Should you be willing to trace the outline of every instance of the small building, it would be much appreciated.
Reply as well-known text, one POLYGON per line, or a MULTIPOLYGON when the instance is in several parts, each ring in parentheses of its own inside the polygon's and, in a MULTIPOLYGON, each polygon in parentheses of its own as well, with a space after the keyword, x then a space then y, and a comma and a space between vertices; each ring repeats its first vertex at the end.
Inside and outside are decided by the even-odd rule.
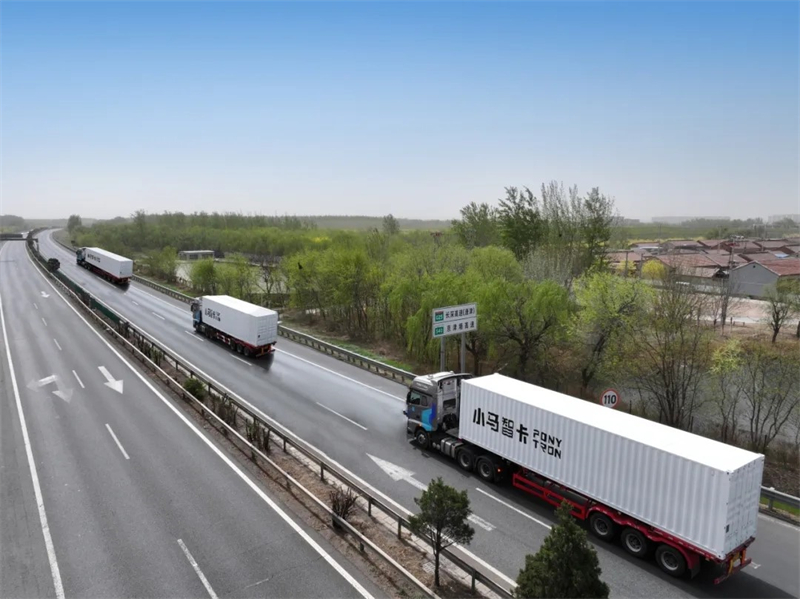
POLYGON ((694 251, 698 251, 704 247, 697 241, 684 239, 685 240, 670 240, 663 243, 660 249, 670 252, 678 250, 687 251, 685 250, 694 251))
POLYGON ((726 241, 720 244, 720 248, 728 251, 732 248, 734 254, 739 254, 754 253, 763 251, 761 247, 755 242, 751 240, 737 240, 735 241, 726 241))
POLYGON ((753 261, 738 267, 730 272, 730 282, 736 294, 759 298, 764 297, 768 289, 780 280, 793 279, 800 279, 800 258, 788 258, 780 259, 774 258, 761 262, 753 261))
POLYGON ((779 249, 783 247, 787 244, 787 239, 780 239, 778 240, 759 240, 753 241, 764 251, 770 251, 779 249))
POLYGON ((707 250, 717 250, 721 248, 721 245, 727 240, 721 239, 712 239, 708 240, 697 240, 697 244, 703 248, 707 250))
POLYGON ((191 261, 201 259, 214 258, 214 250, 188 250, 186 251, 181 251, 177 254, 180 260, 187 260, 191 261))

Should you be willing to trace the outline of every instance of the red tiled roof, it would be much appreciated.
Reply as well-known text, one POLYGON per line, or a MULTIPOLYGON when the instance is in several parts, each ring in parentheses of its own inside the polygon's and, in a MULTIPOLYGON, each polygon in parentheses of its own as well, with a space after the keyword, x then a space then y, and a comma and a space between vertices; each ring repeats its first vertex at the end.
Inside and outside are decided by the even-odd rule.
POLYGON ((800 254, 800 245, 786 245, 781 248, 781 249, 791 254, 800 254))
POLYGON ((704 253, 695 253, 693 254, 674 254, 657 256, 656 258, 669 267, 674 268, 700 268, 717 269, 728 264, 726 259, 724 263, 717 258, 704 253))
POLYGON ((779 240, 773 240, 755 241, 755 243, 765 250, 776 249, 780 248, 786 245, 787 241, 784 239, 779 240))
POLYGON ((775 273, 779 276, 800 276, 800 258, 786 258, 782 259, 774 258, 772 260, 758 261, 761 265, 775 273))
POLYGON ((744 254, 740 254, 741 258, 748 262, 761 262, 764 260, 768 260, 777 259, 774 253, 765 251, 763 252, 757 252, 744 254))
POLYGON ((722 243, 726 241, 722 239, 711 239, 709 240, 697 240, 697 243, 701 245, 706 248, 716 249, 722 243))

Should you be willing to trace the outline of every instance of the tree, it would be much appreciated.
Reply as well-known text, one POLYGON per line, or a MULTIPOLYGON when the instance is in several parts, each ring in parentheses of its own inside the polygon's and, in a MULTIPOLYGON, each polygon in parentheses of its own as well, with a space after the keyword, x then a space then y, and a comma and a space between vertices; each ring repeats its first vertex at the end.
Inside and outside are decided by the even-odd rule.
POLYGON ((453 230, 461 243, 468 248, 484 247, 500 244, 500 228, 497 209, 490 206, 486 203, 477 204, 472 202, 460 210, 461 219, 452 221, 453 230))
POLYGON ((642 277, 651 280, 664 280, 668 274, 668 268, 660 261, 656 259, 652 259, 645 261, 642 267, 642 277))
POLYGON ((515 596, 521 599, 556 598, 608 598, 610 590, 607 584, 600 579, 601 570, 596 552, 587 539, 587 533, 573 520, 570 503, 564 502, 557 510, 558 523, 553 527, 536 554, 526 556, 525 565, 517 577, 517 586, 514 592, 515 596))
POLYGON ((679 269, 667 275, 662 287, 653 294, 649 308, 649 327, 642 331, 629 330, 621 359, 626 362, 632 382, 641 393, 655 402, 660 421, 670 426, 691 430, 694 414, 700 403, 699 390, 706 374, 710 355, 710 336, 707 330, 699 324, 699 318, 704 306, 704 299, 681 281, 681 273, 679 269))
POLYGON ((506 198, 501 200, 498 212, 498 221, 500 225, 500 233, 503 244, 514 253, 518 260, 525 258, 537 245, 543 232, 543 224, 537 200, 528 187, 520 190, 515 187, 507 187, 506 192, 506 198))
POLYGON ((796 308, 799 281, 789 280, 781 280, 779 279, 776 284, 769 287, 766 292, 765 297, 766 302, 764 308, 765 317, 768 324, 772 330, 772 343, 775 343, 780 330, 796 308))
POLYGON ((586 275, 577 281, 575 288, 575 298, 578 309, 573 322, 574 338, 578 347, 578 354, 581 360, 581 392, 584 397, 589 386, 600 372, 614 370, 609 358, 616 355, 608 349, 622 342, 626 334, 646 329, 647 310, 648 304, 653 294, 653 289, 637 279, 627 279, 608 273, 598 272, 586 275))
POLYGON ((69 216, 67 223, 67 228, 69 233, 72 234, 78 228, 82 226, 82 221, 80 215, 74 214, 69 216))
POLYGON ((741 344, 738 340, 732 339, 715 350, 712 355, 710 372, 711 376, 712 401, 716 407, 720 417, 720 433, 722 442, 736 444, 738 435, 738 409, 741 402, 742 387, 741 380, 741 375, 743 364, 743 353, 741 344))
POLYGON ((386 215, 388 216, 383 217, 382 226, 383 233, 388 236, 399 234, 400 230, 400 226, 398 220, 391 214, 386 215))
POLYGON ((467 522, 472 513, 468 496, 466 491, 459 491, 445 484, 440 476, 430 483, 420 497, 414 500, 421 512, 409 518, 409 524, 412 532, 430 542, 433 549, 435 564, 435 586, 440 587, 439 567, 441 551, 454 543, 467 544, 471 542, 475 531, 467 522))
POLYGON ((217 293, 217 273, 215 263, 213 259, 202 259, 194 262, 191 267, 190 274, 190 278, 193 289, 204 295, 217 293))
POLYGON ((738 306, 740 299, 735 295, 738 291, 738 287, 735 281, 731 281, 729 275, 724 278, 713 282, 712 289, 707 295, 707 307, 715 327, 719 322, 723 331, 726 325, 726 321, 730 312, 738 306))
POLYGON ((748 414, 750 447, 755 451, 764 453, 800 404, 800 380, 797 375, 800 370, 800 357, 795 346, 784 347, 779 344, 765 344, 755 341, 746 345, 743 353, 741 379, 741 387, 748 414))

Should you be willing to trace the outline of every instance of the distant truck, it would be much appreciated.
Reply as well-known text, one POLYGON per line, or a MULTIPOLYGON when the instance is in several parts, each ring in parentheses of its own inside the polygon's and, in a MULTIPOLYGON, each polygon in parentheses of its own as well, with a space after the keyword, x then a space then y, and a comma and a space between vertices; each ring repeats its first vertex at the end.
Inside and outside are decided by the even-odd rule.
POLYGON ((196 332, 223 343, 235 351, 247 357, 273 356, 278 335, 278 312, 226 295, 216 296, 202 296, 193 301, 190 308, 193 314, 193 325, 196 332))
POLYGON ((512 485, 553 505, 570 502, 573 516, 586 521, 593 535, 608 541, 618 538, 626 552, 642 559, 653 555, 661 569, 671 576, 697 575, 702 562, 709 562, 717 568, 716 584, 751 563, 745 552, 756 536, 764 456, 497 374, 475 378, 467 374, 444 372, 414 378, 406 398, 407 431, 420 447, 435 450, 457 461, 460 467, 491 483, 509 479, 512 485))
POLYGON ((127 285, 133 273, 133 261, 127 258, 99 248, 93 247, 79 248, 76 252, 76 264, 93 272, 99 276, 118 285, 127 285))

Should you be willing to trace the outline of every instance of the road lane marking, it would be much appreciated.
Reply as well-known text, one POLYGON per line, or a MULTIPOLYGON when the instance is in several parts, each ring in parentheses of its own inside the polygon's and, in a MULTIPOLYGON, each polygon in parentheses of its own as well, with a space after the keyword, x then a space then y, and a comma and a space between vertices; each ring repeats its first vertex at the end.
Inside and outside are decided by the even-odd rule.
POLYGON ((318 402, 315 403, 319 406, 328 411, 334 414, 356 426, 366 431, 369 429, 360 424, 343 415, 332 409, 318 402))
POLYGON ((241 362, 249 366, 252 366, 252 364, 243 359, 238 357, 239 356, 231 355, 232 358, 236 359, 241 362))
POLYGON ((471 514, 468 518, 468 520, 487 531, 491 532, 495 527, 490 523, 474 514, 471 514))
POLYGON ((106 424, 106 427, 119 448, 126 460, 130 459, 124 448, 111 428, 109 424, 106 424))
POLYGON ((185 555, 212 599, 217 599, 217 596, 207 579, 194 558, 184 543, 181 539, 177 539, 177 541, 185 555))
POLYGON ((47 327, 48 326, 46 321, 43 316, 42 318, 41 316, 41 319, 45 327, 47 327))
POLYGON ((72 370, 73 373, 80 386, 85 389, 85 387, 75 370, 72 370))
POLYGON ((760 566, 761 565, 754 562, 751 562, 750 566, 754 569, 758 569, 760 566))
POLYGON ((38 306, 35 301, 34 303, 33 301, 33 304, 36 310, 38 310, 38 306))
MULTIPOLYGON (((299 536, 365 599, 373 599, 369 592, 304 530, 273 500, 254 482, 219 448, 196 427, 181 410, 176 407, 141 373, 112 346, 60 292, 37 267, 32 258, 28 255, 28 260, 36 271, 79 318, 115 356, 129 368, 140 381, 224 463, 299 536)), ((242 402, 267 420, 277 424, 277 422, 251 406, 248 402, 242 402)), ((410 511, 406 510, 384 495, 380 495, 410 515, 410 511)), ((57 593, 59 599, 64 597, 59 575, 60 594, 57 593)), ((503 578, 507 578, 495 569, 489 566, 492 571, 503 578)), ((476 556, 469 554, 473 559, 488 566, 476 556)), ((195 368, 195 371, 206 376, 200 369, 195 368)), ((346 470, 331 460, 334 465, 346 470)), ((0 303, 0 317, 2 314, 2 307, 0 303)), ((211 377, 207 377, 210 381, 215 382, 211 377)), ((292 433, 295 438, 300 438, 292 433)), ((509 579, 510 584, 515 584, 509 579)))
POLYGON ((134 300, 131 300, 134 305, 139 306, 139 303, 134 300))
POLYGON ((196 333, 188 331, 183 331, 187 334, 191 336, 191 338, 192 338, 198 341, 203 342, 204 340, 196 335, 196 333))
POLYGON ((350 381, 364 387, 382 394, 401 402, 405 403, 406 399, 398 397, 390 393, 377 388, 337 372, 293 354, 281 349, 276 349, 276 351, 282 353, 332 374, 350 381))
POLYGON ((58 342, 54 337, 53 340, 55 344, 59 351, 62 351, 62 349, 58 342))
POLYGON ((162 316, 154 312, 151 313, 162 320, 162 321, 166 319, 162 316))
POLYGON ((0 324, 2 324, 3 339, 6 348, 7 360, 11 377, 12 387, 20 420, 20 424, 37 505, 43 535, 55 591, 56 599, 64 599, 65 596, 52 538, 47 518, 42 494, 25 418, 22 406, 11 354, 11 349, 8 339, 2 307, 2 301, 0 297, 0 324))
POLYGON ((477 491, 523 516, 550 530, 553 527, 539 520, 508 503, 483 490, 479 488, 476 488, 477 491))

